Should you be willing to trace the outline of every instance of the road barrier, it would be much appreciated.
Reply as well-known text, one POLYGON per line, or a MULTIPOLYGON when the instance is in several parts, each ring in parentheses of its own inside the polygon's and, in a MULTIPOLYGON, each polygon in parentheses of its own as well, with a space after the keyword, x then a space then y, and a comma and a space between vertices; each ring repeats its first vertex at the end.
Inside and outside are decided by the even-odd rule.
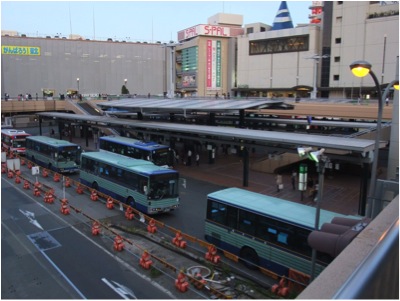
POLYGON ((144 251, 139 261, 139 263, 144 269, 148 270, 152 266, 153 262, 150 255, 147 251, 144 251))
POLYGON ((110 197, 108 197, 106 203, 106 205, 107 209, 112 210, 114 207, 114 202, 112 198, 110 197))
MULTIPOLYGON (((46 186, 37 181, 34 184, 22 175, 20 176, 24 181, 23 189, 30 189, 30 184, 34 185, 34 195, 39 196, 44 191, 45 204, 53 204, 55 200, 59 200, 61 204, 60 211, 62 215, 70 215, 71 209, 89 219, 92 223, 91 231, 93 236, 100 235, 100 229, 103 228, 115 236, 113 244, 113 248, 117 251, 122 251, 125 247, 125 243, 134 246, 143 252, 141 257, 139 263, 144 269, 150 269, 156 261, 162 266, 167 268, 176 273, 179 269, 165 260, 149 252, 145 248, 122 236, 106 225, 84 213, 81 209, 77 208, 70 204, 66 198, 57 198, 54 189, 50 188, 46 191, 46 186)), ((97 199, 104 198, 106 205, 111 206, 110 204, 119 203, 122 208, 125 208, 125 217, 129 220, 133 220, 137 216, 147 222, 147 229, 149 233, 153 234, 157 232, 157 227, 165 228, 175 234, 172 244, 182 249, 187 247, 187 240, 193 243, 198 243, 199 246, 208 248, 206 255, 213 264, 218 264, 221 258, 217 254, 217 249, 213 245, 181 232, 181 231, 168 226, 145 215, 135 209, 108 196, 89 188, 82 184, 76 181, 71 181, 71 186, 76 186, 76 193, 83 194, 87 191, 91 191, 90 198, 92 198, 93 190, 97 195, 97 199)), ((210 286, 205 286, 206 280, 198 275, 194 277, 187 275, 182 271, 179 271, 178 277, 175 281, 175 285, 180 292, 187 292, 189 285, 187 278, 192 283, 195 288, 200 289, 207 287, 207 290, 218 298, 225 299, 229 299, 232 297, 210 286)), ((54 173, 53 179, 61 177, 58 173, 54 173)), ((31 162, 27 160, 27 167, 32 166, 31 162)), ((16 172, 11 171, 11 173, 16 174, 16 172)))

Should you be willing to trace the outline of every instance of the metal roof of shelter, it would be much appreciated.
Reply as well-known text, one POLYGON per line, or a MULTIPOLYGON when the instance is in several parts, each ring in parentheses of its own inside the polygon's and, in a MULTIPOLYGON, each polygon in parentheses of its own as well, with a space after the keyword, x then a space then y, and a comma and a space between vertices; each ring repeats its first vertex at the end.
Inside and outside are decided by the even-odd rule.
POLYGON ((267 108, 271 106, 284 106, 291 109, 293 106, 277 100, 257 99, 235 100, 237 99, 206 99, 176 98, 171 99, 135 98, 126 98, 128 99, 123 99, 99 103, 97 105, 102 108, 108 108, 121 109, 131 111, 141 111, 145 110, 158 111, 167 111, 171 112, 178 111, 203 111, 207 112, 240 110, 251 109, 260 109, 267 108))
POLYGON ((375 140, 360 139, 341 137, 319 135, 282 132, 266 131, 228 127, 199 125, 143 121, 102 116, 84 115, 79 115, 67 113, 47 112, 36 113, 39 116, 57 119, 69 120, 72 122, 77 122, 81 121, 96 126, 105 126, 107 127, 118 126, 140 130, 150 129, 162 134, 184 133, 188 135, 198 135, 198 137, 214 137, 214 139, 227 139, 232 142, 242 140, 256 142, 262 145, 284 145, 293 147, 306 146, 353 152, 364 154, 374 149, 375 140))

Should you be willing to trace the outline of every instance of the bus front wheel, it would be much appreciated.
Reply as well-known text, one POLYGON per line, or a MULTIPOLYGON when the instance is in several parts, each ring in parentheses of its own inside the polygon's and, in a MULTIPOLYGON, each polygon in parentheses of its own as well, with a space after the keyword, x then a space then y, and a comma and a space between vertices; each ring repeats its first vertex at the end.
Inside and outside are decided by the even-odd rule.
POLYGON ((126 204, 130 206, 135 209, 136 209, 136 206, 135 201, 132 197, 128 197, 126 201, 126 204))
POLYGON ((93 182, 92 184, 92 188, 97 191, 98 191, 98 187, 99 187, 97 182, 93 182))
POLYGON ((241 258, 243 263, 250 269, 254 270, 258 268, 257 266, 259 265, 259 259, 258 255, 255 250, 249 247, 244 247, 240 252, 240 256, 241 258))

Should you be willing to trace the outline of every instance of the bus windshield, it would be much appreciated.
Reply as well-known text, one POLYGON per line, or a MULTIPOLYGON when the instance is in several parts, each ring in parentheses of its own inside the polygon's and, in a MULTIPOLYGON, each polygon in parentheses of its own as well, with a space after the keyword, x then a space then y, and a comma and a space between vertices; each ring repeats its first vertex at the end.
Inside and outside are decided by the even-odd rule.
POLYGON ((26 140, 24 139, 14 139, 12 143, 12 147, 19 148, 27 147, 26 146, 26 140))
POLYGON ((152 157, 152 159, 153 163, 159 166, 168 166, 169 158, 169 152, 167 148, 165 149, 161 149, 153 152, 152 157))
POLYGON ((174 197, 178 197, 178 175, 172 174, 167 174, 165 175, 152 175, 150 178, 150 187, 148 197, 152 199, 160 199, 174 197))
POLYGON ((80 154, 80 149, 79 149, 75 147, 66 147, 59 150, 58 155, 57 161, 62 162, 74 161, 78 161, 80 154))

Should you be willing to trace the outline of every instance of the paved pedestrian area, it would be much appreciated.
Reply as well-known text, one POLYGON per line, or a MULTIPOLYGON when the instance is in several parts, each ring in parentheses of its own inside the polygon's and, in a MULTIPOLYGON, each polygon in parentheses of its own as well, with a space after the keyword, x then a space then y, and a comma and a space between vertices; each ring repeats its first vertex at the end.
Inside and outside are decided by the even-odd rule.
MULTIPOLYGON (((293 190, 291 182, 291 170, 289 169, 286 173, 282 173, 284 188, 278 193, 275 181, 275 174, 266 173, 252 170, 249 171, 248 187, 243 187, 243 165, 242 158, 236 155, 232 154, 230 155, 218 155, 214 164, 209 164, 207 160, 200 161, 199 167, 194 164, 190 166, 179 164, 175 167, 180 173, 181 177, 188 177, 208 182, 227 187, 237 187, 287 200, 305 204, 311 206, 316 206, 313 198, 308 196, 306 190, 303 194, 297 188, 293 190)), ((348 215, 357 215, 359 203, 360 177, 355 175, 347 175, 343 172, 326 170, 324 180, 321 208, 324 209, 348 215)), ((254 161, 258 162, 263 158, 253 154, 250 158, 250 167, 254 161)), ((319 175, 313 174, 314 182, 319 175)), ((206 158, 207 154, 203 153, 201 158, 206 158)), ((308 161, 309 166, 316 163, 308 161)))

